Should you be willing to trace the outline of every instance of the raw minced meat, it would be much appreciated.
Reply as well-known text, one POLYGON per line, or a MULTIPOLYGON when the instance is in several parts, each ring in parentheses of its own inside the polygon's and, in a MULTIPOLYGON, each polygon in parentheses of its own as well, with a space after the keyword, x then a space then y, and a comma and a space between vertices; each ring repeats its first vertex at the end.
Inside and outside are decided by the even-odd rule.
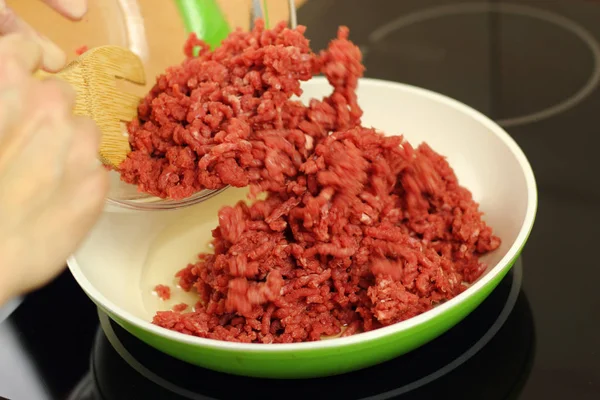
POLYGON ((178 303, 172 307, 172 310, 177 312, 181 312, 185 310, 189 307, 186 303, 178 303))
POLYGON ((297 180, 283 193, 271 193, 266 200, 223 208, 219 214, 219 227, 213 231, 215 254, 201 254, 199 261, 178 272, 181 287, 198 291, 201 300, 193 313, 158 312, 153 321, 164 327, 203 337, 227 340, 264 343, 307 341, 342 333, 343 327, 349 327, 344 334, 371 330, 413 317, 458 294, 465 289, 463 282, 472 282, 480 276, 485 267, 478 259, 479 255, 495 249, 501 243, 482 220, 478 207, 467 190, 461 187, 448 163, 425 144, 415 150, 400 137, 385 137, 369 129, 359 127, 333 134, 317 145, 314 153, 302 166, 297 180))
POLYGON ((165 300, 169 300, 171 295, 170 287, 162 284, 159 284, 155 286, 154 291, 160 299, 165 300))
MULTIPOLYGON (((270 32, 260 25, 251 33, 234 32, 214 54, 203 49, 198 60, 191 58, 159 79, 158 85, 139 108, 148 122, 132 125, 132 139, 143 151, 134 152, 126 166, 139 160, 139 169, 130 169, 133 178, 139 171, 150 171, 147 181, 138 176, 137 183, 159 195, 184 196, 201 187, 240 186, 251 185, 253 194, 266 190, 267 198, 220 209, 218 226, 213 232, 214 254, 201 253, 197 261, 176 273, 182 289, 198 292, 199 300, 192 311, 158 311, 152 322, 168 329, 211 339, 258 343, 286 343, 318 340, 326 336, 347 335, 372 330, 411 318, 461 293, 467 284, 477 279, 485 269, 478 257, 499 247, 501 240, 492 234, 470 192, 461 186, 447 161, 424 143, 415 149, 400 136, 386 136, 360 124, 361 111, 356 100, 356 87, 363 70, 358 49, 349 41, 347 28, 341 28, 336 39, 318 56, 311 52, 302 30, 289 30, 280 25, 270 32), (308 106, 290 100, 291 94, 299 94, 299 82, 321 71, 333 86, 333 93, 325 99, 311 101, 308 106), (187 140, 187 145, 171 146, 176 137, 187 140), (159 157, 163 145, 168 158, 159 157)), ((192 39, 187 49, 199 43, 192 39)))
POLYGON ((83 54, 89 50, 88 46, 87 45, 83 45, 79 47, 75 50, 75 53, 79 56, 83 54))
POLYGON ((253 186, 255 190, 281 190, 289 179, 295 177, 301 164, 311 152, 314 141, 323 138, 331 131, 349 128, 359 121, 361 111, 356 101, 355 88, 363 69, 358 48, 347 40, 348 30, 342 27, 337 38, 320 56, 311 51, 302 26, 290 31, 283 23, 268 31, 259 20, 251 33, 234 32, 213 52, 192 34, 186 45, 187 59, 180 65, 172 67, 157 78, 157 83, 138 107, 138 118, 128 125, 132 150, 119 168, 123 181, 139 186, 139 190, 163 198, 182 199, 204 189, 219 189, 228 185, 238 187, 253 186), (332 95, 320 100, 313 100, 307 108, 291 97, 301 94, 300 84, 320 72, 327 76, 333 87, 332 95), (201 49, 197 57, 192 56, 195 46, 201 49))

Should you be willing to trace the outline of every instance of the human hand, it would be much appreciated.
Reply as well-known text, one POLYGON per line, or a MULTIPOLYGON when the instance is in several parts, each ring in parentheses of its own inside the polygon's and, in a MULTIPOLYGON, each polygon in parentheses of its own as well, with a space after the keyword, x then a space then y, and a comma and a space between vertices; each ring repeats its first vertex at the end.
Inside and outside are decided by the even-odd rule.
POLYGON ((58 274, 65 264, 66 258, 76 249, 100 214, 108 188, 107 172, 97 159, 100 134, 91 120, 73 115, 74 91, 70 86, 57 80, 38 81, 30 75, 38 66, 42 57, 42 51, 37 43, 20 35, 9 35, 0 38, 0 304, 14 296, 41 286, 58 274))
MULTIPOLYGON (((36 41, 42 48, 42 67, 49 71, 56 71, 62 68, 66 61, 66 55, 57 45, 53 43, 47 38, 37 32, 29 25, 17 16, 11 8, 7 6, 6 0, 0 0, 0 35, 4 35, 12 33, 20 33, 31 39, 36 41)), ((41 0, 65 17, 74 20, 78 20, 82 18, 87 11, 87 0, 41 0)))

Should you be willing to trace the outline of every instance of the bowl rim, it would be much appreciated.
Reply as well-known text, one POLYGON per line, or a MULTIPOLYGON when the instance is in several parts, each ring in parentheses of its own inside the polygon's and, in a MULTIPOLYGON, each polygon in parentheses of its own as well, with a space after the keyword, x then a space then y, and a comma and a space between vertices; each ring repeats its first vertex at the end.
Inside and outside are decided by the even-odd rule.
POLYGON ((205 189, 189 197, 179 200, 168 200, 149 195, 136 200, 121 200, 107 196, 105 199, 105 208, 109 209, 137 211, 170 211, 195 205, 208 200, 226 190, 230 187, 228 185, 218 189, 205 189), (143 200, 148 200, 147 202, 143 200))
MULTIPOLYGON (((535 178, 530 164, 522 150, 510 135, 496 123, 475 109, 459 101, 442 94, 426 89, 402 83, 371 78, 361 78, 359 83, 375 87, 385 87, 400 90, 444 104, 466 115, 479 122, 495 135, 506 145, 518 162, 526 180, 527 192, 527 206, 523 224, 514 242, 500 261, 486 274, 460 294, 428 311, 404 321, 371 331, 345 337, 319 341, 282 344, 241 343, 202 338, 173 331, 155 325, 126 311, 109 300, 92 285, 83 273, 74 255, 69 256, 67 263, 75 279, 93 301, 119 318, 140 329, 157 336, 191 346, 208 348, 224 351, 279 353, 293 351, 308 351, 337 348, 374 341, 414 328, 459 306, 470 297, 478 292, 511 265, 511 261, 520 253, 532 229, 537 209, 537 188, 535 178)), ((309 82, 328 84, 324 77, 314 77, 309 82)))

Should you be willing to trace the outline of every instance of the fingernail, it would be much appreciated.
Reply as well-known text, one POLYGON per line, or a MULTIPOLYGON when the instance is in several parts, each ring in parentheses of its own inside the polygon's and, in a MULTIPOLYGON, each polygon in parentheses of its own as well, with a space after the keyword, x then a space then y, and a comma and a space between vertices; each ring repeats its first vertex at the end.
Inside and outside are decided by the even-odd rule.
POLYGON ((76 19, 80 19, 86 14, 88 7, 87 0, 56 0, 62 10, 72 18, 76 19))
POLYGON ((40 41, 43 51, 43 64, 46 69, 53 72, 60 70, 66 63, 67 57, 63 50, 47 38, 41 36, 40 41))

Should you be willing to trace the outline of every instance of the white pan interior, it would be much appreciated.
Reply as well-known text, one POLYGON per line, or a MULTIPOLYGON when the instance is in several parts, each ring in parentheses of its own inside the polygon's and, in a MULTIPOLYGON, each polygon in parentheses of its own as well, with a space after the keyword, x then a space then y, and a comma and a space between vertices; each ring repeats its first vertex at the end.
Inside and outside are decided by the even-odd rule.
MULTIPOLYGON (((361 82, 358 92, 359 101, 364 110, 363 123, 390 134, 403 134, 407 140, 415 146, 424 141, 436 151, 446 156, 462 184, 471 191, 485 213, 484 217, 503 241, 500 249, 485 257, 489 265, 487 273, 505 256, 512 257, 520 245, 516 239, 524 240, 523 227, 535 212, 535 183, 526 159, 510 137, 485 117, 460 103, 437 94, 406 85, 366 79, 361 82)), ((150 321, 156 309, 166 309, 179 302, 196 303, 194 296, 177 289, 173 274, 194 260, 199 252, 208 250, 212 229, 217 226, 217 211, 222 205, 232 204, 245 197, 245 189, 229 189, 223 193, 201 204, 175 211, 134 212, 112 208, 107 210, 84 244, 69 263, 79 282, 92 298, 96 292, 102 295, 97 301, 119 314, 150 321), (162 302, 153 293, 153 287, 160 283, 171 285, 172 301, 162 302)), ((305 84, 303 99, 322 96, 331 90, 325 79, 316 78, 305 84)))

